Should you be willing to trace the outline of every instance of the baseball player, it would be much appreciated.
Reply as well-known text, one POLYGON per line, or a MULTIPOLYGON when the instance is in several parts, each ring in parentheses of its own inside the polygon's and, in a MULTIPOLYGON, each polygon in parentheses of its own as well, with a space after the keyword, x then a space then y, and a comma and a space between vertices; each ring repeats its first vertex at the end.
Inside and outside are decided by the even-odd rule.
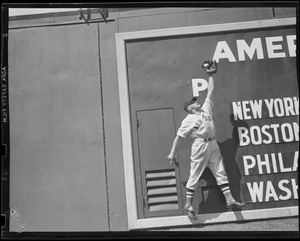
POLYGON ((189 218, 197 220, 193 207, 193 198, 199 180, 206 167, 209 167, 225 197, 227 202, 227 208, 238 208, 243 207, 246 203, 238 203, 233 197, 230 190, 228 178, 224 168, 223 158, 215 138, 215 125, 213 119, 213 114, 212 109, 213 105, 212 100, 212 96, 214 88, 214 83, 213 74, 217 72, 217 63, 207 59, 202 65, 209 77, 208 84, 208 92, 205 101, 202 106, 197 101, 196 97, 191 98, 184 103, 184 109, 188 114, 182 123, 173 142, 171 151, 167 158, 170 162, 170 166, 175 160, 175 151, 181 140, 182 140, 189 134, 194 140, 191 149, 191 153, 190 160, 191 158, 190 174, 186 186, 186 203, 184 209, 189 218))

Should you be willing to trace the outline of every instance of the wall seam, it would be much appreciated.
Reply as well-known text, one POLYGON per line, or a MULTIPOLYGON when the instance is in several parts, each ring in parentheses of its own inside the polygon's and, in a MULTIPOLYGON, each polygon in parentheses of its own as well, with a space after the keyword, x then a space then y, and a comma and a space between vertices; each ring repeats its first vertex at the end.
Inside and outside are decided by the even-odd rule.
POLYGON ((99 65, 99 69, 100 89, 100 95, 101 103, 102 121, 102 125, 103 139, 103 143, 104 163, 104 169, 105 177, 107 204, 107 213, 108 227, 109 232, 110 230, 110 216, 109 199, 109 195, 108 178, 107 163, 106 152, 106 148, 105 129, 105 122, 104 113, 103 94, 103 84, 102 77, 101 58, 101 54, 100 35, 100 30, 99 23, 97 23, 97 27, 98 43, 98 51, 99 65))

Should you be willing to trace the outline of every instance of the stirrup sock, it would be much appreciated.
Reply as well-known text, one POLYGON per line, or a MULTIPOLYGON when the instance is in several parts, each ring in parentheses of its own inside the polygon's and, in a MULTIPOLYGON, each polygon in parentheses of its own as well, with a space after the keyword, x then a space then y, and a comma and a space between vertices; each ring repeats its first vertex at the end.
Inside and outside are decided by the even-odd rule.
POLYGON ((194 196, 195 190, 189 189, 187 187, 186 192, 186 196, 189 198, 193 198, 194 196))

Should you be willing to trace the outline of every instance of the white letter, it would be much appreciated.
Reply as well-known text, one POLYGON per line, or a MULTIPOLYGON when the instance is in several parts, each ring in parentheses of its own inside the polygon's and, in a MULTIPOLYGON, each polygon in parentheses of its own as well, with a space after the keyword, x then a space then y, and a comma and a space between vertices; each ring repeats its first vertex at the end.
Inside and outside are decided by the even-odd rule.
POLYGON ((273 102, 275 100, 271 99, 269 100, 265 99, 265 102, 267 106, 269 113, 269 117, 273 117, 273 112, 272 110, 273 102))
POLYGON ((292 171, 297 171, 298 167, 298 163, 299 153, 300 152, 296 151, 294 156, 294 160, 293 167, 292 171))
POLYGON ((245 61, 245 53, 244 55, 245 51, 251 60, 253 60, 252 59, 254 55, 255 51, 257 51, 257 58, 260 59, 264 59, 262 47, 261 40, 260 38, 254 38, 252 41, 250 48, 245 41, 244 39, 235 41, 237 42, 238 54, 240 62, 241 61, 245 61))
POLYGON ((288 172, 292 171, 292 168, 285 168, 283 164, 282 153, 278 153, 278 155, 280 170, 282 172, 288 172))
POLYGON ((279 128, 279 124, 271 124, 270 127, 273 128, 275 140, 275 143, 279 143, 278 131, 276 130, 279 128))
POLYGON ((287 38, 287 40, 288 48, 290 57, 296 57, 296 35, 289 35, 285 37, 287 38))
POLYGON ((215 50, 215 52, 213 58, 217 62, 219 62, 219 59, 226 58, 230 61, 228 62, 236 62, 236 60, 226 41, 219 41, 215 50))
POLYGON ((264 134, 270 138, 267 140, 264 139, 263 142, 264 144, 268 144, 272 143, 272 135, 265 130, 265 129, 269 129, 270 127, 267 125, 263 125, 265 126, 262 126, 261 130, 263 134, 264 134))
POLYGON ((271 181, 267 181, 266 192, 266 196, 265 200, 266 202, 269 201, 270 197, 274 197, 272 198, 276 201, 278 201, 278 198, 272 183, 271 181))
POLYGON ((275 153, 271 153, 272 163, 272 165, 274 173, 277 173, 278 172, 277 167, 275 153))
POLYGON ((280 117, 284 116, 284 109, 283 104, 281 99, 275 99, 274 102, 274 107, 276 116, 280 117))
POLYGON ((283 98, 285 108, 286 114, 286 116, 290 116, 291 113, 292 117, 294 115, 296 115, 294 110, 293 107, 293 102, 292 98, 288 97, 287 98, 283 98))
POLYGON ((199 92, 204 91, 206 88, 207 90, 208 85, 207 81, 205 79, 201 79, 201 78, 199 79, 192 79, 192 84, 193 96, 197 96, 197 97, 199 96, 199 92))
POLYGON ((295 179, 291 179, 292 184, 292 188, 295 200, 296 199, 298 199, 298 185, 296 183, 295 179))
POLYGON ((262 116, 262 100, 259 100, 258 103, 255 99, 255 101, 250 101, 250 104, 252 111, 254 119, 261 118, 262 116))
POLYGON ((244 164, 245 175, 249 175, 249 169, 254 167, 256 162, 255 158, 253 156, 247 155, 249 156, 243 156, 243 160, 244 164), (251 162, 249 165, 247 160, 250 160, 251 162))
POLYGON ((293 97, 295 109, 296 111, 296 115, 299 115, 299 98, 295 97, 293 97))
POLYGON ((282 41, 283 40, 282 36, 277 36, 279 37, 266 37, 266 42, 268 54, 269 58, 282 58, 286 57, 286 54, 284 52, 280 53, 275 53, 274 50, 280 50, 282 49, 282 45, 281 44, 277 45, 273 45, 273 41, 274 42, 282 41))
POLYGON ((293 131, 291 126, 290 123, 285 123, 281 125, 281 129, 283 141, 286 142, 292 142, 294 139, 293 131), (285 127, 287 127, 288 128, 289 138, 287 138, 285 127))
POLYGON ((260 145, 262 142, 262 138, 260 128, 257 126, 252 126, 250 129, 250 134, 252 142, 255 145, 260 145), (255 135, 254 130, 256 130, 257 136, 257 140, 255 139, 255 135))
POLYGON ((287 188, 283 186, 283 183, 289 183, 289 181, 287 180, 281 180, 280 182, 279 180, 278 186, 281 190, 286 192, 288 194, 285 196, 280 195, 279 198, 281 200, 287 200, 291 198, 291 191, 287 188))
POLYGON ((248 116, 247 113, 248 112, 250 111, 250 108, 249 108, 245 105, 249 103, 249 101, 242 101, 243 111, 245 121, 246 120, 252 119, 251 118, 251 116, 248 116))
POLYGON ((248 136, 248 129, 244 127, 238 127, 238 132, 239 136, 240 146, 245 146, 249 144, 250 142, 250 138, 248 136), (245 140, 243 139, 244 137, 245 139, 245 140))
POLYGON ((259 202, 262 202, 263 194, 263 182, 260 182, 258 187, 257 182, 255 182, 253 183, 253 187, 252 189, 251 183, 247 183, 247 185, 249 192, 251 196, 252 202, 256 202, 256 197, 257 197, 259 202))
POLYGON ((237 102, 232 102, 233 112, 234 116, 234 120, 243 120, 242 111, 241 103, 239 102, 235 103, 237 102))
POLYGON ((265 165, 267 170, 266 169, 266 173, 270 173, 271 172, 270 167, 269 159, 268 154, 264 154, 265 161, 263 161, 265 162, 261 161, 261 159, 260 155, 257 155, 257 162, 258 166, 259 174, 263 174, 264 173, 262 169, 262 166, 265 165))
POLYGON ((299 123, 295 122, 293 122, 293 126, 294 130, 295 141, 299 141, 299 123))

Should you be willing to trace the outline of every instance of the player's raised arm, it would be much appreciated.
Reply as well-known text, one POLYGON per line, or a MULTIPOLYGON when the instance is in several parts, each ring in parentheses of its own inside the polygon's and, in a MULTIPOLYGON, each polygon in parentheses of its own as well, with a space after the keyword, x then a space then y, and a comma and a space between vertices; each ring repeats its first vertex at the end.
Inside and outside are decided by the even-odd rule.
POLYGON ((209 77, 208 82, 208 86, 207 99, 212 100, 212 96, 214 88, 214 81, 213 74, 217 72, 217 65, 216 61, 209 60, 205 60, 202 65, 203 68, 208 75, 209 77))
POLYGON ((212 101, 213 97, 214 83, 213 74, 209 74, 208 87, 207 97, 206 98, 212 101))

